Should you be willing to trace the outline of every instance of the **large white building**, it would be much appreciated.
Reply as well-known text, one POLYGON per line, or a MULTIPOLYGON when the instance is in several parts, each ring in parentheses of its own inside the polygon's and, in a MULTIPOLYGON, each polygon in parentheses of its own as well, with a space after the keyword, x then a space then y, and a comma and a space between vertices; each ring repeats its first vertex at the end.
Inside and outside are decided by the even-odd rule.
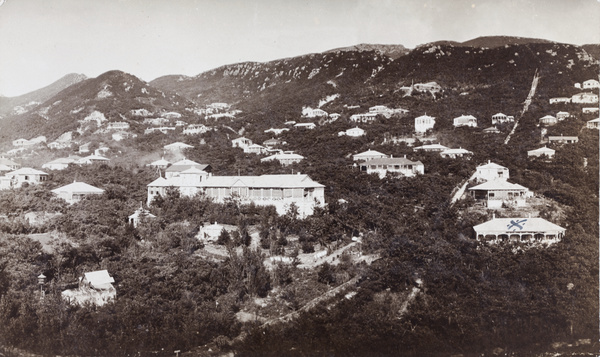
POLYGON ((418 133, 424 133, 428 130, 433 129, 433 128, 435 124, 435 118, 427 115, 426 114, 415 118, 415 132, 418 133))
POLYGON ((148 206, 157 195, 164 196, 169 187, 178 188, 181 194, 185 196, 203 195, 215 202, 221 203, 230 198, 238 198, 242 204, 253 203, 260 206, 274 206, 279 214, 285 214, 292 203, 297 206, 300 216, 304 217, 312 214, 315 207, 321 207, 325 205, 324 192, 324 185, 314 181, 307 175, 299 174, 264 175, 258 176, 214 176, 198 169, 192 168, 168 179, 160 177, 148 185, 148 197, 147 202, 148 206))
POLYGON ((475 179, 478 181, 507 180, 509 177, 509 169, 505 167, 492 162, 488 161, 489 162, 483 165, 477 166, 476 170, 475 179))
POLYGON ((473 227, 476 240, 491 243, 509 242, 540 243, 551 244, 560 241, 565 235, 566 229, 550 222, 542 218, 536 217, 534 218, 496 218, 473 227))
POLYGON ((370 174, 374 173, 378 174, 381 179, 388 173, 397 174, 408 177, 412 177, 418 174, 424 174, 424 165, 419 161, 414 162, 405 158, 389 158, 374 159, 366 161, 360 164, 360 170, 370 174))

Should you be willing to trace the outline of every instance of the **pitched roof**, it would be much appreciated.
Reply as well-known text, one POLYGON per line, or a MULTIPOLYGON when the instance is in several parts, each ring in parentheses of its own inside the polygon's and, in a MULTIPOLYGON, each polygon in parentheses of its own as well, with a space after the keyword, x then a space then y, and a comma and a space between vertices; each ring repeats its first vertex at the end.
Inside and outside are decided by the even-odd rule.
POLYGON ((107 270, 100 270, 98 271, 97 271, 85 273, 84 272, 85 278, 92 286, 97 287, 104 286, 115 282, 114 279, 109 274, 107 270))
POLYGON ((63 192, 78 193, 103 193, 104 190, 88 184, 83 182, 73 182, 73 183, 57 188, 51 191, 56 194, 63 192))
POLYGON ((476 120, 476 118, 472 115, 462 115, 453 119, 456 121, 457 119, 458 121, 469 120, 476 120))
POLYGON ((375 156, 373 155, 382 156, 387 156, 387 155, 377 151, 373 150, 367 150, 367 151, 356 154, 353 155, 354 158, 359 157, 359 158, 365 156, 375 156))
POLYGON ((87 156, 81 159, 79 159, 83 161, 87 160, 91 161, 95 160, 100 161, 109 161, 111 160, 107 158, 99 155, 92 154, 92 155, 87 156))
POLYGON ((493 190, 497 190, 526 191, 529 189, 519 184, 510 183, 505 180, 491 180, 476 186, 469 188, 469 190, 486 190, 484 191, 493 190))
POLYGON ((31 168, 21 168, 14 171, 10 172, 6 174, 7 176, 16 175, 48 175, 48 174, 42 171, 31 168))
POLYGON ((488 163, 483 165, 477 166, 476 170, 483 169, 506 169, 506 167, 500 165, 492 162, 490 161, 488 161, 488 163))
POLYGON ((542 218, 537 217, 533 218, 496 218, 473 227, 476 232, 480 231, 493 232, 544 232, 555 231, 564 232, 565 228, 561 227, 542 218))
POLYGON ((440 153, 443 155, 454 154, 472 154, 474 153, 465 149, 460 148, 456 149, 455 148, 453 149, 448 149, 440 153))
POLYGON ((174 142, 176 143, 169 144, 164 146, 165 149, 178 148, 194 148, 194 146, 181 142, 174 142))
POLYGON ((165 187, 172 186, 172 184, 166 179, 161 176, 147 185, 147 186, 158 187, 165 187))
POLYGON ((186 159, 184 159, 174 163, 164 171, 169 172, 181 172, 191 168, 192 167, 194 167, 204 171, 211 165, 205 164, 200 164, 196 162, 186 159))
POLYGON ((280 154, 275 154, 262 159, 260 160, 263 161, 278 160, 295 159, 300 160, 304 159, 304 156, 298 154, 292 153, 278 153, 280 154))
POLYGON ((230 187, 235 186, 242 187, 265 188, 315 188, 324 187, 324 185, 314 181, 307 174, 283 174, 279 175, 244 176, 210 176, 200 185, 203 187, 230 187))
POLYGON ((412 150, 436 150, 443 151, 449 149, 449 148, 443 145, 439 144, 427 144, 417 147, 416 147, 412 150))
POLYGON ((414 162, 408 159, 404 158, 379 158, 381 159, 376 159, 370 160, 362 164, 363 165, 424 165, 419 161, 414 162))

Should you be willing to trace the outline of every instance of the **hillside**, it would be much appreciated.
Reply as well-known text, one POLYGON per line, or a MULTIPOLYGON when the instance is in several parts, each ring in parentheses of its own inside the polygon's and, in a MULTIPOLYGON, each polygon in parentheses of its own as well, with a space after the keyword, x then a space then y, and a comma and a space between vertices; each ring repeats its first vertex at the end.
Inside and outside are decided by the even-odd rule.
MULTIPOLYGON (((112 71, 70 86, 27 113, 5 119, 12 124, 0 133, 3 141, 44 134, 51 140, 68 129, 79 143, 90 142, 92 150, 105 144, 108 162, 52 170, 46 181, 0 192, 0 322, 0 354, 13 355, 16 348, 44 355, 171 356, 178 350, 185 356, 495 356, 590 355, 598 351, 598 130, 586 126, 598 113, 585 114, 578 103, 549 104, 550 97, 572 95, 581 91, 573 85, 598 76, 599 64, 581 47, 559 43, 489 44, 483 48, 448 42, 422 45, 395 60, 366 45, 262 63, 249 62, 223 66, 194 77, 164 76, 148 84, 124 72, 112 71), (101 306, 75 306, 64 301, 60 291, 77 288, 81 273, 105 268, 113 278, 117 298, 101 306), (528 189, 524 206, 511 193, 497 200, 491 191, 486 200, 470 194, 475 171, 491 160, 495 176, 528 189), (390 165, 383 176, 368 172, 352 156, 373 149, 423 171, 401 174, 390 165), (303 218, 291 198, 315 202, 315 187, 285 192, 290 176, 314 179, 325 203, 303 218), (69 206, 50 191, 76 180, 105 190, 104 194, 88 196, 69 206), (165 184, 167 173, 147 164, 159 159, 175 162, 185 158, 210 167, 210 174, 180 163, 169 167, 176 176, 165 184), (473 228, 497 217, 516 221, 498 234, 479 236, 473 228), (533 218, 543 218, 562 229, 560 236, 533 226, 526 234, 511 228, 533 218), (441 153, 414 150, 426 142, 472 151, 464 157, 444 157, 441 153), (126 122, 137 136, 115 141, 105 125, 112 121, 126 122), (278 148, 304 156, 288 166, 264 159, 278 148), (245 190, 246 175, 282 175, 256 190, 245 190), (436 117, 435 126, 423 135, 414 135, 416 118, 424 114, 436 117), (379 114, 357 123, 351 119, 352 114, 365 114, 375 105, 401 110, 379 114), (554 126, 540 126, 538 118, 564 110, 570 114, 554 126), (496 125, 497 133, 485 132, 496 112, 516 117, 516 121, 496 125), (464 114, 476 116, 477 127, 453 127, 453 118, 464 114), (579 141, 567 144, 546 142, 545 134, 576 136, 579 141), (555 150, 554 158, 529 156, 529 151, 545 145, 555 150), (171 131, 147 131, 153 120, 168 118, 171 131), (152 214, 130 225, 129 216, 143 205, 152 214), (231 145, 241 136, 255 144, 252 151, 231 145), (185 135, 186 123, 202 124, 206 131, 185 135), (203 229, 218 225, 224 227, 210 240, 203 229), (193 146, 185 149, 166 150, 165 145, 179 142, 193 146), (357 126, 365 131, 363 136, 339 135, 357 126), (336 116, 308 117, 314 107, 336 116), (287 121, 315 123, 314 129, 296 127, 287 121), (37 222, 29 217, 45 211, 53 214, 37 222), (272 204, 290 204, 280 215, 272 204), (44 273, 47 285, 38 285, 35 276, 44 273), (270 152, 260 146, 277 140, 270 152), (143 204, 149 195, 156 195, 147 207, 143 204), (209 178, 212 187, 197 186, 209 178), (223 201, 208 195, 221 192, 223 201), (37 293, 47 291, 42 304, 37 293)), ((55 150, 39 144, 14 155, 23 166, 39 167, 47 159, 72 155, 77 146, 55 150)))
POLYGON ((394 60, 371 51, 359 51, 341 50, 264 63, 244 63, 224 66, 192 77, 166 76, 152 81, 151 85, 178 93, 201 105, 216 101, 231 103, 246 113, 246 120, 255 123, 259 129, 281 124, 288 120, 297 120, 303 106, 317 107, 324 98, 335 96, 333 101, 322 104, 321 108, 330 113, 335 112, 346 116, 374 105, 387 105, 393 107, 405 107, 415 113, 431 113, 435 115, 459 115, 468 108, 474 108, 475 115, 489 117, 500 109, 486 104, 487 98, 525 97, 530 79, 537 68, 543 74, 544 80, 555 83, 555 87, 545 87, 541 95, 547 96, 562 94, 557 88, 572 88, 573 84, 596 76, 596 62, 578 46, 545 42, 503 46, 492 48, 477 48, 445 44, 421 46, 394 60), (436 81, 443 89, 442 93, 405 96, 405 89, 413 83, 423 83, 436 81), (362 108, 355 110, 346 109, 357 105, 362 108))
POLYGON ((159 116, 161 113, 175 111, 183 115, 193 110, 194 106, 190 101, 174 94, 161 91, 151 86, 132 75, 119 71, 109 71, 95 78, 88 79, 71 85, 35 107, 26 113, 5 118, 3 124, 4 129, 0 135, 0 141, 13 140, 18 137, 30 138, 40 135, 44 135, 50 140, 54 139, 65 132, 77 130, 80 121, 95 112, 102 113, 106 121, 124 121, 135 124, 144 118, 132 115, 132 110, 143 109, 151 115, 159 116))
POLYGON ((0 96, 0 118, 1 118, 10 114, 20 114, 45 101, 64 89, 87 78, 85 75, 72 73, 65 76, 45 87, 16 97, 4 97, 0 96))

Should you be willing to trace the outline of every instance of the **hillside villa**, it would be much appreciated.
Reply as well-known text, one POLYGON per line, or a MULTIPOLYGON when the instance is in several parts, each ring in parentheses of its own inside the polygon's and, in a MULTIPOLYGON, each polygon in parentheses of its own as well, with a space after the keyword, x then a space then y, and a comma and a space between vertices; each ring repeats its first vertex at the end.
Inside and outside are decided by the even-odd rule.
POLYGON ((85 197, 89 195, 99 195, 104 193, 104 190, 93 186, 83 182, 78 182, 74 181, 74 182, 64 186, 55 189, 50 192, 54 193, 59 198, 64 199, 67 203, 72 204, 76 203, 80 201, 85 197))
POLYGON ((549 126, 557 124, 558 120, 557 118, 551 115, 547 115, 539 119, 539 124, 549 126))
POLYGON ((350 116, 350 120, 354 122, 369 123, 370 123, 374 122, 377 118, 377 114, 375 113, 361 113, 359 114, 354 114, 350 116))
POLYGON ((526 199, 531 197, 534 195, 526 187, 516 184, 510 183, 505 180, 490 180, 468 189, 471 193, 472 197, 478 200, 482 200, 486 202, 486 207, 491 209, 494 208, 502 208, 504 205, 512 207, 522 207, 526 206, 526 199))
POLYGON ((167 179, 160 177, 148 185, 148 197, 147 202, 149 206, 156 195, 164 196, 168 187, 177 187, 182 195, 189 196, 200 194, 212 199, 216 202, 221 203, 230 198, 234 197, 244 204, 253 203, 260 206, 274 206, 279 214, 285 214, 293 202, 298 208, 299 214, 303 217, 313 214, 314 207, 321 207, 325 205, 324 192, 324 186, 312 180, 308 175, 296 174, 265 175, 257 176, 214 176, 199 170, 192 173, 181 172, 179 176, 167 179))
POLYGON ((316 128, 316 124, 314 123, 297 123, 293 125, 296 128, 311 129, 311 130, 316 128))
POLYGON ((253 144, 243 149, 244 153, 249 153, 259 155, 259 154, 263 154, 267 152, 267 148, 258 144, 253 144))
POLYGON ((576 94, 571 97, 571 102, 574 103, 598 103, 598 95, 593 93, 585 92, 581 92, 583 93, 576 94))
POLYGON ((244 137, 240 137, 235 139, 234 139, 230 142, 232 142, 232 147, 236 148, 240 148, 244 149, 248 147, 253 144, 252 140, 249 139, 244 137))
POLYGON ((282 140, 273 138, 265 140, 262 144, 266 147, 269 148, 273 148, 273 147, 286 144, 286 142, 282 140))
POLYGON ((514 116, 508 116, 502 113, 498 113, 492 116, 492 125, 502 124, 505 123, 510 122, 514 122, 514 116))
POLYGON ((477 120, 474 116, 470 115, 462 115, 453 119, 453 126, 456 127, 460 127, 464 126, 469 127, 477 127, 477 120))
POLYGON ((411 177, 415 176, 419 174, 424 174, 424 165, 419 161, 412 161, 405 158, 398 158, 388 157, 390 158, 373 159, 360 164, 360 170, 369 174, 377 173, 381 179, 388 173, 411 177))
POLYGON ((309 118, 322 117, 327 117, 328 113, 323 110, 317 108, 315 109, 308 107, 302 109, 302 116, 305 117, 309 118))
POLYGON ((474 153, 470 151, 465 149, 460 148, 458 149, 448 149, 441 152, 440 151, 440 156, 444 158, 450 158, 454 159, 457 158, 465 158, 470 159, 473 154, 474 153))
POLYGON ((475 236, 475 240, 495 244, 495 243, 508 242, 515 243, 519 242, 532 243, 536 242, 540 243, 551 244, 558 242, 565 236, 566 229, 559 226, 539 217, 533 218, 495 218, 484 223, 474 226, 475 236))
POLYGON ((416 147, 415 148, 414 146, 413 151, 434 152, 442 152, 448 150, 449 148, 443 145, 439 144, 428 144, 416 147))
POLYGON ((544 146, 544 147, 533 150, 529 150, 527 153, 529 158, 530 157, 540 157, 545 156, 549 158, 549 159, 553 158, 555 154, 555 150, 544 146))
POLYGON ((425 83, 417 83, 412 85, 412 89, 413 88, 418 91, 429 91, 433 93, 441 91, 441 86, 435 82, 427 82, 425 83))
POLYGON ((550 98, 549 101, 550 104, 566 103, 570 103, 571 102, 571 98, 565 97, 556 97, 554 98, 550 98))
POLYGON ((479 181, 505 180, 509 178, 509 169, 505 167, 492 162, 488 161, 489 162, 483 165, 477 166, 475 176, 475 180, 479 181))
POLYGON ((588 79, 590 80, 587 80, 582 83, 583 85, 583 89, 596 89, 600 88, 600 83, 598 80, 592 79, 588 79))
POLYGON ((577 136, 563 136, 562 134, 559 136, 548 136, 548 143, 566 144, 577 143, 579 140, 577 136))
POLYGON ((106 163, 111 160, 107 158, 100 155, 93 154, 82 158, 75 161, 75 164, 82 165, 89 165, 99 163, 106 163))
POLYGON ((15 188, 20 188, 24 183, 31 184, 38 184, 47 181, 49 175, 42 171, 31 168, 21 168, 16 170, 9 172, 5 174, 5 178, 0 186, 0 189, 15 188), (6 187, 7 180, 9 185, 10 186, 6 187))
POLYGON ((183 132, 184 135, 191 135, 202 134, 208 132, 210 129, 206 126, 202 124, 191 124, 184 129, 183 132))
POLYGON ((561 121, 568 118, 571 115, 567 112, 563 111, 559 111, 556 115, 557 120, 561 121))
POLYGON ((433 128, 435 124, 435 118, 427 115, 426 114, 415 118, 415 132, 418 134, 424 133, 428 130, 433 129, 433 128))

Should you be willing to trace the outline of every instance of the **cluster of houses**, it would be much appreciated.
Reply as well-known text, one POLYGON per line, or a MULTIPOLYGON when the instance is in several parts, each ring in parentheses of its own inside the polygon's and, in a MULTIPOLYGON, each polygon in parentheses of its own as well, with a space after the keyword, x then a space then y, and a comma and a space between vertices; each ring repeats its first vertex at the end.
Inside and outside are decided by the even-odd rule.
POLYGON ((258 155, 265 154, 270 155, 261 159, 261 162, 278 161, 281 165, 286 166, 302 161, 304 158, 302 155, 296 154, 292 151, 286 151, 276 148, 278 146, 285 145, 285 142, 281 140, 273 138, 267 140, 263 142, 263 145, 255 144, 249 139, 244 137, 240 137, 232 140, 232 147, 237 148, 241 148, 244 152, 258 155))
MULTIPOLYGON (((550 104, 568 103, 581 104, 594 104, 599 102, 599 96, 591 91, 600 89, 600 82, 594 79, 590 79, 585 81, 581 84, 579 83, 575 83, 575 88, 586 90, 590 90, 572 95, 571 97, 558 97, 550 98, 549 101, 550 104)), ((596 110, 599 108, 595 108, 596 110)))
MULTIPOLYGON (((559 241, 564 237, 565 229, 542 218, 536 217, 496 218, 494 213, 493 219, 473 227, 476 240, 492 244, 506 242, 550 245, 559 241)), ((488 163, 477 167, 474 178, 477 185, 469 188, 470 195, 477 201, 482 203, 489 209, 497 209, 503 207, 527 207, 527 200, 533 197, 533 193, 526 187, 507 181, 510 177, 508 168, 488 161, 488 163)))

